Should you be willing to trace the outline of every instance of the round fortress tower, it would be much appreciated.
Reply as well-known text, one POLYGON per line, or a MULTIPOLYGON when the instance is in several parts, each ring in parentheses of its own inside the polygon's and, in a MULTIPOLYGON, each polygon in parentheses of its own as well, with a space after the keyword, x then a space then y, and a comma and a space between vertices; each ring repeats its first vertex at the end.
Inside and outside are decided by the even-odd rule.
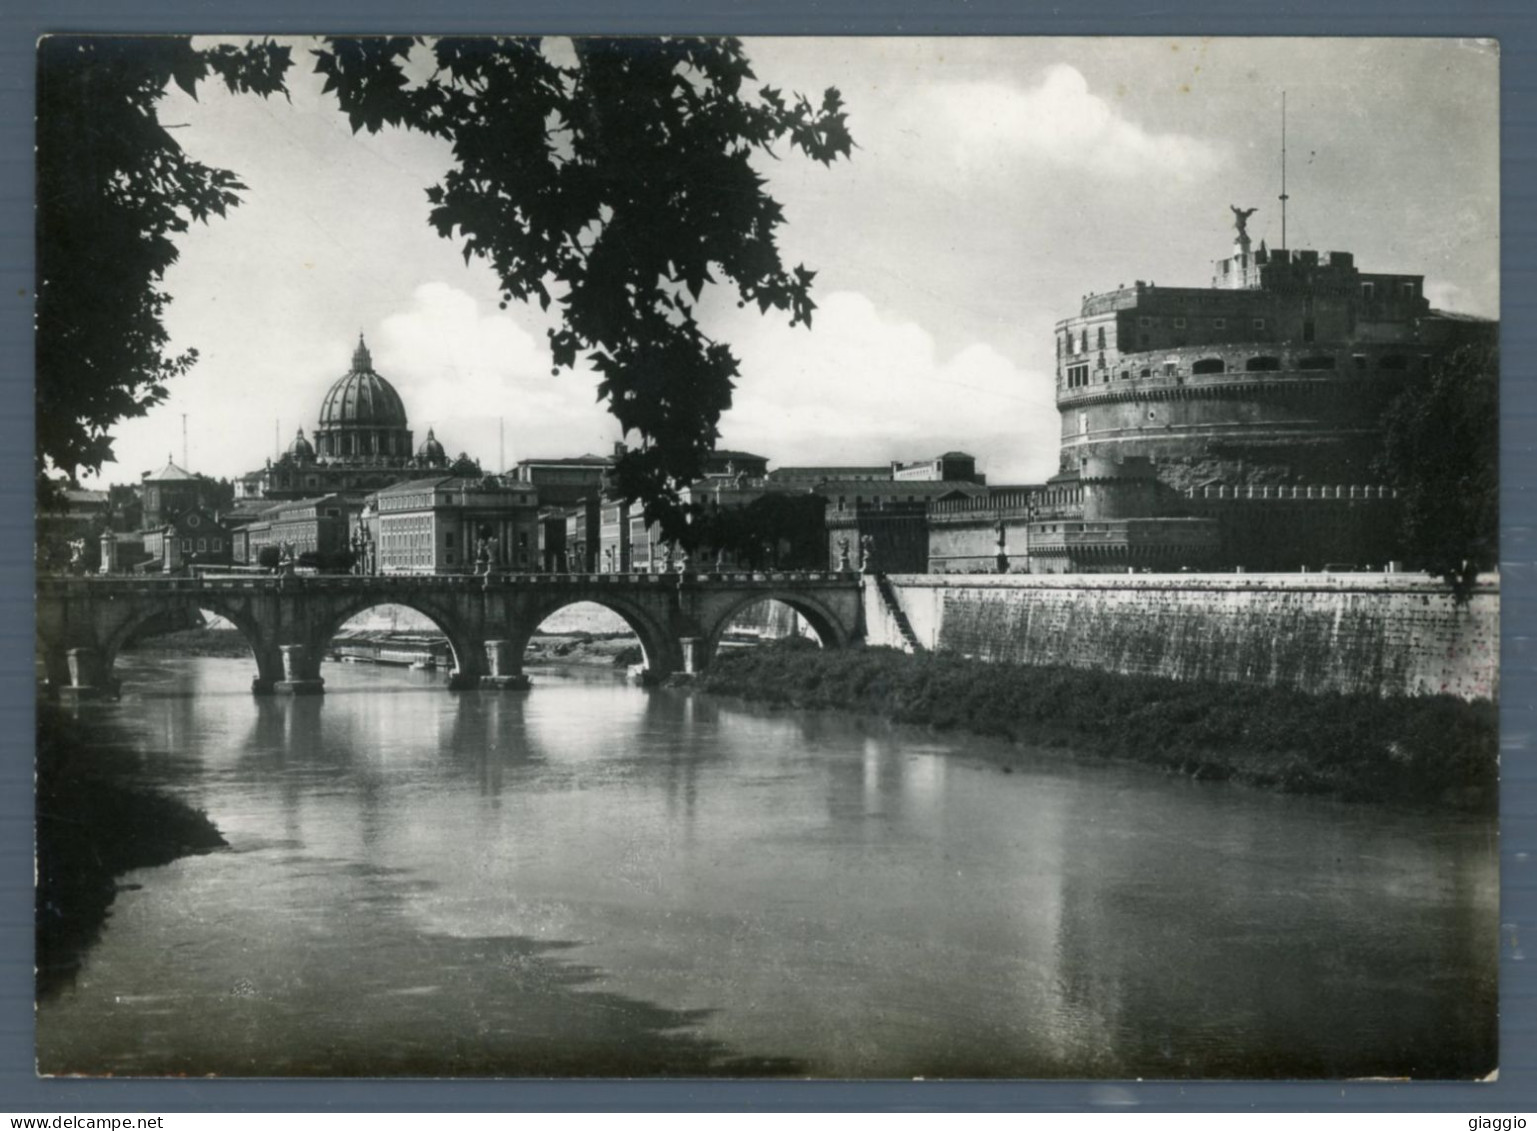
POLYGON ((1434 312, 1423 295, 1423 275, 1362 274, 1346 252, 1251 250, 1244 224, 1250 211, 1233 209, 1239 229, 1232 256, 1218 262, 1211 287, 1166 288, 1143 282, 1086 298, 1078 315, 1058 323, 1055 336, 1057 405, 1061 418, 1061 468, 1077 472, 1087 459, 1150 458, 1161 482, 1180 489, 1214 483, 1370 482, 1382 410, 1406 379, 1424 370, 1438 353, 1475 333, 1492 333, 1495 323, 1434 312))

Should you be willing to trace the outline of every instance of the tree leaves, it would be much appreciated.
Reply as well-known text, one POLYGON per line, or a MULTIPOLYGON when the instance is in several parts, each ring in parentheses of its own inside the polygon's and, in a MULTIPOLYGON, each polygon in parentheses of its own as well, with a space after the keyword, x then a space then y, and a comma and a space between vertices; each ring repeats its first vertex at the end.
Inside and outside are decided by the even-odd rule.
MULTIPOLYGON (((585 364, 599 372, 598 395, 637 442, 616 468, 614 483, 672 538, 687 527, 678 489, 700 477, 741 370, 733 351, 703 333, 695 313, 710 286, 732 285, 740 303, 788 312, 792 325, 811 323, 813 271, 783 265, 774 236, 785 216, 752 163, 782 142, 825 165, 852 152, 841 96, 829 89, 818 103, 768 87, 747 94, 755 78, 741 44, 733 39, 577 39, 569 62, 536 38, 375 38, 329 38, 312 58, 355 132, 407 127, 450 140, 454 163, 426 194, 432 228, 496 270, 505 302, 534 300, 560 311, 563 325, 549 339, 557 369, 585 364)), ((169 297, 159 284, 177 255, 174 236, 235 206, 244 187, 233 173, 192 162, 157 118, 157 104, 172 84, 195 98, 199 84, 217 76, 234 93, 282 93, 290 49, 268 42, 194 50, 185 38, 51 37, 39 51, 38 474, 54 469, 72 477, 111 458, 110 426, 164 401, 168 382, 196 363, 194 351, 170 356, 162 318, 169 297)))
POLYGON ((695 313, 709 286, 733 284, 741 302, 788 312, 792 324, 809 324, 814 308, 809 292, 814 272, 783 265, 774 237, 784 209, 768 195, 751 159, 781 141, 824 164, 850 155, 852 145, 839 92, 825 91, 820 104, 764 86, 754 98, 744 92, 754 76, 740 42, 730 39, 581 38, 572 43, 574 62, 564 63, 538 39, 445 38, 434 41, 330 39, 316 54, 316 67, 356 130, 399 124, 451 140, 454 164, 428 193, 429 221, 442 236, 462 240, 465 256, 486 259, 502 283, 502 302, 535 300, 562 313, 562 326, 549 336, 556 368, 585 364, 599 372, 598 395, 636 443, 615 468, 613 486, 674 538, 687 527, 678 489, 700 477, 740 370, 734 353, 702 332, 695 313), (429 49, 436 69, 423 81, 412 83, 406 71, 416 48, 429 49))
POLYGON ((112 457, 111 428, 121 419, 140 416, 167 397, 167 383, 196 364, 196 350, 170 355, 162 318, 170 299, 159 284, 177 256, 174 236, 235 206, 244 187, 233 173, 191 161, 157 118, 157 105, 172 83, 194 97, 198 83, 218 75, 232 91, 267 96, 281 91, 290 50, 270 42, 194 50, 187 38, 54 36, 40 42, 38 75, 37 338, 37 474, 40 493, 48 491, 50 469, 73 480, 83 470, 95 470, 112 457))
POLYGON ((1499 539, 1498 433, 1499 429, 1499 353, 1497 345, 1477 343, 1463 346, 1438 360, 1430 372, 1414 379, 1392 403, 1383 417, 1384 441, 1381 469, 1398 491, 1406 550, 1413 564, 1445 579, 1461 602, 1470 596, 1478 573, 1498 565, 1499 539))

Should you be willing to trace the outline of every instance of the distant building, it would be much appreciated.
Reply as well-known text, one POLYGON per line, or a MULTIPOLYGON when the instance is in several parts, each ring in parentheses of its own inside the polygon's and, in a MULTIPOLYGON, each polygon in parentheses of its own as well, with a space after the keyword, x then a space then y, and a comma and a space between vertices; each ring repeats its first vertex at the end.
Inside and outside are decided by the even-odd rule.
POLYGON ((111 511, 108 493, 61 486, 55 493, 53 506, 36 512, 34 532, 37 569, 44 571, 94 572, 99 567, 99 538, 111 525, 111 511))
POLYGON ((1253 249, 1243 225, 1248 213, 1233 209, 1240 219, 1232 256, 1219 262, 1210 288, 1167 288, 1144 282, 1084 298, 1078 314, 1056 325, 1057 404, 1061 420, 1060 472, 1049 483, 995 489, 983 497, 937 499, 929 510, 929 568, 941 571, 1011 570, 1041 572, 1207 569, 1290 570, 1338 565, 1380 567, 1400 556, 1393 490, 1375 480, 1382 412, 1405 384, 1461 343, 1493 340, 1497 323, 1433 310, 1424 295, 1423 276, 1361 273, 1350 253, 1253 249))
POLYGON ((931 507, 942 500, 987 498, 987 488, 969 480, 916 479, 899 481, 832 481, 821 484, 816 490, 826 500, 825 515, 828 567, 839 568, 846 554, 852 566, 859 569, 864 549, 867 545, 880 572, 926 572, 929 568, 930 547, 927 516, 931 507))
POLYGON ((604 573, 626 573, 631 571, 631 505, 621 500, 605 498, 599 502, 598 540, 594 571, 604 573))
POLYGON ((562 559, 557 568, 563 572, 588 573, 597 572, 601 542, 600 535, 600 500, 594 495, 582 499, 565 511, 565 544, 562 559))
POLYGON ((892 464, 876 465, 835 465, 778 467, 766 473, 768 480, 775 483, 796 485, 811 489, 824 482, 833 481, 889 481, 892 477, 892 464))
POLYGON ((745 476, 749 479, 764 479, 767 474, 768 457, 761 456, 746 452, 726 449, 719 449, 714 451, 706 458, 703 473, 705 478, 745 476))
POLYGON ((1370 483, 1379 420, 1384 407, 1412 375, 1424 371, 1435 356, 1461 341, 1492 337, 1494 322, 1434 311, 1425 296, 1422 275, 1361 273, 1349 252, 1253 249, 1242 228, 1232 256, 1219 262, 1210 288, 1161 287, 1145 282, 1084 298, 1080 312, 1056 325, 1057 404, 1061 419, 1060 471, 1073 475, 1088 457, 1153 459, 1159 481, 1179 491, 1209 485, 1370 483))
POLYGON ((204 480, 178 466, 168 457, 165 467, 153 472, 145 472, 141 478, 142 520, 144 529, 158 529, 177 513, 198 508, 203 505, 204 480))
POLYGON ((602 491, 606 476, 614 461, 614 457, 586 454, 581 456, 519 460, 511 473, 517 482, 530 484, 537 490, 541 505, 548 507, 572 507, 585 497, 597 495, 602 491))
POLYGON ((234 561, 250 565, 259 564, 262 550, 270 546, 280 554, 290 550, 296 564, 328 571, 349 569, 352 563, 351 531, 362 509, 361 501, 340 492, 313 498, 281 500, 269 504, 254 517, 234 529, 234 561))
POLYGON ((229 565, 233 558, 232 532, 214 512, 198 507, 175 511, 161 526, 142 531, 137 539, 128 545, 142 545, 142 557, 134 561, 124 561, 120 544, 118 566, 141 572, 173 572, 195 565, 229 565))
POLYGON ((968 482, 985 485, 985 476, 977 475, 975 458, 968 453, 952 451, 929 460, 908 463, 892 462, 889 478, 898 482, 930 481, 935 482, 968 482))
POLYGON ((377 492, 369 501, 372 527, 363 524, 372 543, 366 555, 372 569, 382 574, 427 574, 538 570, 539 511, 537 491, 530 485, 508 478, 487 476, 475 479, 458 476, 441 476, 402 482, 377 492))

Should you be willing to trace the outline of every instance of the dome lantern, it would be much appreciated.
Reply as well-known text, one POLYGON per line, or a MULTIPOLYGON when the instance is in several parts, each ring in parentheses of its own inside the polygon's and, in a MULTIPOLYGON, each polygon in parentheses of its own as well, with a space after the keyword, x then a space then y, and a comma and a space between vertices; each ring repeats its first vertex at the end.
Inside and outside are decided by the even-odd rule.
POLYGON ((358 344, 354 352, 352 362, 352 373, 366 373, 372 370, 371 356, 364 341, 363 334, 360 330, 358 344))

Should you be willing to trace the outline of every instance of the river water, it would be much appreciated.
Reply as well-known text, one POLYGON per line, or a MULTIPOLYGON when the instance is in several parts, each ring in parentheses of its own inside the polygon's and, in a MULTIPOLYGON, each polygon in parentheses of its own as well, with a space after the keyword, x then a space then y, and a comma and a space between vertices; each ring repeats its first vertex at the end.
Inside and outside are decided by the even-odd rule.
POLYGON ((92 710, 129 774, 208 811, 230 848, 130 874, 74 983, 38 1005, 38 1064, 43 1073, 329 1075, 773 1074, 871 1077, 1473 1076, 1495 1065, 1497 850, 1493 821, 1422 816, 1270 794, 850 718, 782 711, 626 684, 608 672, 536 670, 530 694, 449 693, 432 673, 331 664, 323 699, 252 698, 247 660, 123 658, 124 699, 92 710))

